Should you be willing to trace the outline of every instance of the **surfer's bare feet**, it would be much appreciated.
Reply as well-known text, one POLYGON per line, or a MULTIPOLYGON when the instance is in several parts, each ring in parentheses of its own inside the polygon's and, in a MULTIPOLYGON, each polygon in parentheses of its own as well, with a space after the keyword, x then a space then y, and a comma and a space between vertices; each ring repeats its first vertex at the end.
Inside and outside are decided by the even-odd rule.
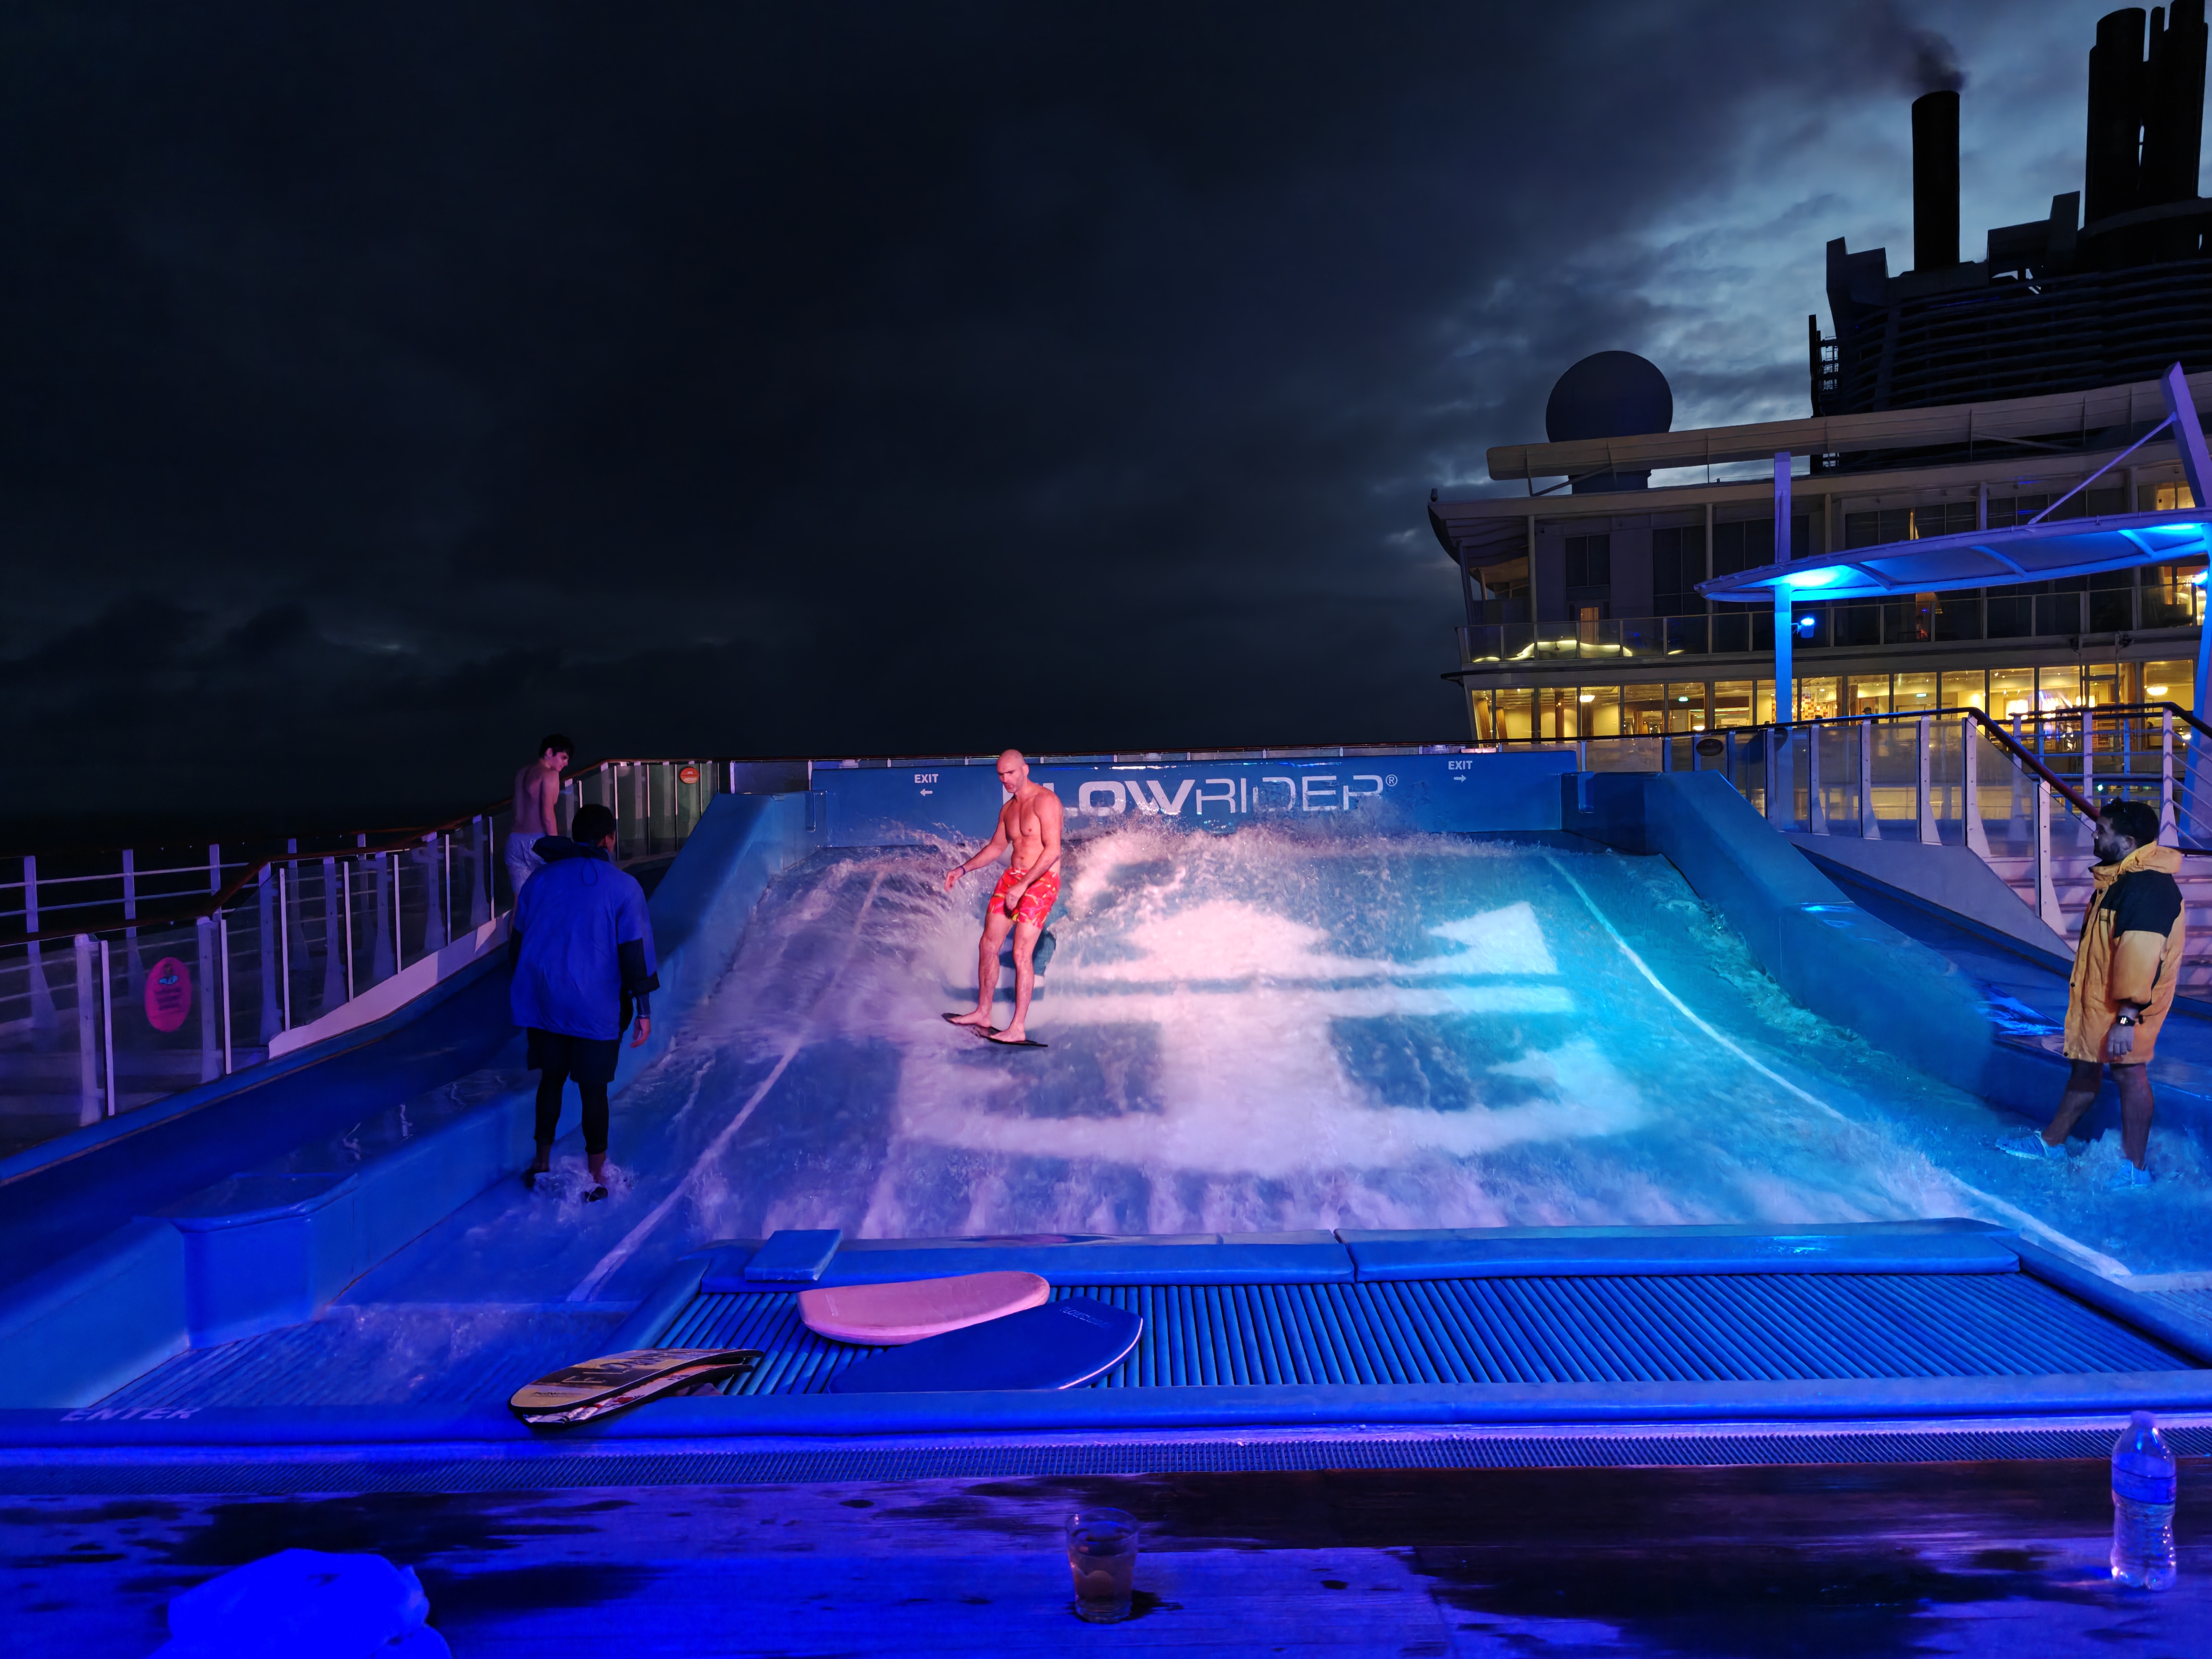
POLYGON ((1025 1034, 1019 1026, 1010 1026, 998 1030, 986 1033, 986 1040, 1007 1046, 1018 1046, 1026 1042, 1025 1034))
POLYGON ((948 1014, 944 1017, 948 1024, 971 1028, 987 1026, 990 1017, 988 1012, 980 1010, 967 1014, 955 1015, 948 1014))
POLYGON ((533 1164, 523 1173, 522 1181, 526 1189, 534 1191, 537 1179, 541 1176, 550 1173, 550 1148, 540 1146, 533 1164))

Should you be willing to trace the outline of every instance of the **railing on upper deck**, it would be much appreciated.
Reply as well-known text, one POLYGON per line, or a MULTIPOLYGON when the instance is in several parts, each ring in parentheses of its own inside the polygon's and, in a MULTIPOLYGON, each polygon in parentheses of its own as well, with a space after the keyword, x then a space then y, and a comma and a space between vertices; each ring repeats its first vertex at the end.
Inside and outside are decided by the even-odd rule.
MULTIPOLYGON (((1800 603, 1796 650, 1909 646, 2194 629, 2202 622, 2205 586, 2178 577, 2142 586, 2055 592, 1909 596, 1865 603, 1800 603)), ((1771 653, 1773 613, 1752 607, 1735 607, 1705 614, 1544 623, 1461 624, 1455 629, 1462 662, 1605 660, 1666 656, 1771 653)))

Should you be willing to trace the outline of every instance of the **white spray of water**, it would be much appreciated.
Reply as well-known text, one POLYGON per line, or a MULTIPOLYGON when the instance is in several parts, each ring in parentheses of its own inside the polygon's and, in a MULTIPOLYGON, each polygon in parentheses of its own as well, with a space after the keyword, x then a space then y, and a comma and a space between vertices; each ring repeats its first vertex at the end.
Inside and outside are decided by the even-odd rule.
MULTIPOLYGON (((606 1254, 568 1296, 570 1302, 592 1301, 602 1284, 627 1261, 678 1204, 689 1198, 696 1182, 714 1171, 720 1155, 771 1091, 808 1039, 812 1027, 811 1019, 794 1027, 777 1063, 672 1190, 606 1254)), ((884 878, 878 874, 862 905, 843 961, 849 962, 884 878)), ((817 1006, 830 996, 842 974, 842 963, 823 988, 817 1006)))

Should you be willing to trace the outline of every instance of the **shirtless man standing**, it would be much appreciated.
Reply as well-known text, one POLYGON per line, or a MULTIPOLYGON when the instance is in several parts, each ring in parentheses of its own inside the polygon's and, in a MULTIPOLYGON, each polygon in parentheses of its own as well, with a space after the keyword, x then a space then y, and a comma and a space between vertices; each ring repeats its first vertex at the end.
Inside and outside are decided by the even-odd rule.
POLYGON ((1025 1042, 1025 1022, 1035 984, 1032 952, 1059 890, 1063 813, 1061 803, 1049 788, 1030 781, 1027 763, 1019 751, 1008 749, 996 763, 999 780, 1012 797, 1001 810, 994 837, 982 849, 945 876, 945 890, 950 891, 962 877, 1011 850, 1009 866, 994 890, 979 945, 979 1002, 972 1013, 945 1017, 951 1024, 979 1028, 989 1041, 1012 1046, 1025 1042), (999 977, 998 952, 1010 928, 1014 937, 1015 1003, 1012 1019, 1004 1029, 994 1030, 989 1024, 999 977))
POLYGON ((562 774, 572 758, 574 745, 567 736, 553 732, 542 739, 537 758, 521 768, 514 776, 510 830, 503 854, 513 893, 519 895, 528 879, 544 862, 534 849, 540 838, 562 835, 556 812, 562 788, 562 774))

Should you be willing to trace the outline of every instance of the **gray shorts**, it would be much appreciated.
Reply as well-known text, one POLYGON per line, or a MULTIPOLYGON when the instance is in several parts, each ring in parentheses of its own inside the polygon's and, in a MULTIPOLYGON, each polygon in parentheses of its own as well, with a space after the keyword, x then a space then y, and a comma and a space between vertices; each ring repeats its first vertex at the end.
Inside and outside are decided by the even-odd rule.
POLYGON ((511 890, 518 894, 532 874, 543 866, 544 861, 534 851, 535 842, 539 837, 519 832, 511 832, 507 840, 503 859, 509 876, 511 890))

